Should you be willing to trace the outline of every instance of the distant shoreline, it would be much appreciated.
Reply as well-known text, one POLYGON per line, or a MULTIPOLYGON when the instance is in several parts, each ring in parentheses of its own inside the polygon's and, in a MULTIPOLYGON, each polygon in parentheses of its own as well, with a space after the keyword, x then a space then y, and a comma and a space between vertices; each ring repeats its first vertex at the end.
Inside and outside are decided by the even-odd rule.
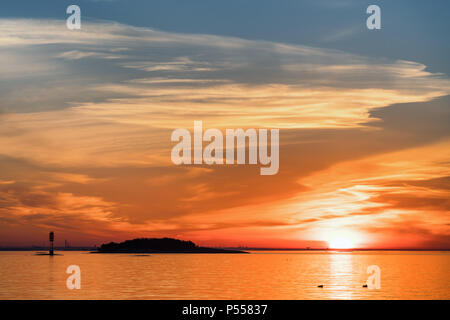
MULTIPOLYGON (((0 251, 47 251, 50 249, 47 247, 0 247, 0 251)), ((61 248, 55 247, 54 250, 57 251, 92 251, 97 249, 94 247, 84 247, 76 248, 78 247, 72 248, 61 248)))
POLYGON ((450 251, 450 249, 403 249, 399 248, 389 249, 375 249, 369 248, 371 249, 363 248, 343 249, 321 248, 248 248, 228 248, 230 249, 234 249, 252 251, 340 251, 344 252, 355 251, 450 251))
MULTIPOLYGON (((450 249, 364 249, 360 248, 356 249, 320 249, 292 248, 216 248, 207 248, 213 250, 239 251, 243 252, 252 251, 327 251, 331 252, 336 251, 340 252, 363 251, 412 251, 410 252, 419 251, 450 251, 450 249)), ((48 248, 42 247, 0 247, 0 251, 48 251, 48 248)), ((93 247, 89 248, 85 247, 79 248, 55 248, 54 251, 87 251, 95 253, 103 253, 97 251, 97 248, 93 247)), ((176 252, 160 251, 161 252, 154 251, 152 252, 149 251, 145 252, 103 252, 106 253, 190 253, 185 251, 176 252)), ((221 253, 219 252, 208 252, 211 253, 221 253)))

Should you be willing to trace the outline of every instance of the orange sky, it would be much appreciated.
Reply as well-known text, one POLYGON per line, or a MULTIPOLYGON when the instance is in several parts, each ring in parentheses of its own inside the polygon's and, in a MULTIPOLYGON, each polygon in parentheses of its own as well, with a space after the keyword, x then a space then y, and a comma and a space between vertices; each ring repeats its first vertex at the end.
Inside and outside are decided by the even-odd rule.
POLYGON ((375 248, 450 248, 450 82, 444 76, 428 72, 423 64, 407 61, 383 61, 338 51, 226 37, 168 33, 116 24, 86 24, 75 36, 52 21, 39 22, 0 20, 0 63, 5 66, 2 78, 11 89, 2 100, 0 118, 0 246, 43 244, 49 230, 55 231, 58 246, 66 239, 74 245, 90 245, 139 237, 167 236, 192 240, 202 245, 277 247, 327 247, 331 243, 375 248), (204 128, 280 128, 280 169, 276 176, 260 176, 258 166, 215 165, 175 166, 170 160, 171 132, 177 128, 193 129, 193 120, 202 120, 204 128))

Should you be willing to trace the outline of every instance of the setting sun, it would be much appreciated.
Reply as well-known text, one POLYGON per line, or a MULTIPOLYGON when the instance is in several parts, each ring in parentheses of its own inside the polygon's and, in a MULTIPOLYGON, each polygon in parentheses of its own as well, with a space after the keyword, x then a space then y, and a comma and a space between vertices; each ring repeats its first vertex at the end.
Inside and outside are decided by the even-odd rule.
POLYGON ((345 249, 354 248, 354 243, 348 239, 343 237, 337 237, 339 238, 335 238, 329 241, 329 248, 334 249, 345 249))

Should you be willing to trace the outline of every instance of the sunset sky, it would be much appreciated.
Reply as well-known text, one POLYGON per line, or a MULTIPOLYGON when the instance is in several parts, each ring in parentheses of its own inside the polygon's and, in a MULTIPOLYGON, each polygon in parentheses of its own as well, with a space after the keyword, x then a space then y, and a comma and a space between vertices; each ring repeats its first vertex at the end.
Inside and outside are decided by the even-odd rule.
POLYGON ((209 1, 127 1, 123 0, 19 1, 0 3, 0 246, 43 245, 50 230, 56 233, 56 244, 91 245, 134 238, 169 236, 212 246, 299 247, 424 248, 450 248, 450 83, 449 2, 403 1, 289 1, 209 1), (171 160, 171 132, 179 127, 193 131, 194 119, 203 121, 203 128, 280 128, 280 165, 278 175, 261 176, 258 165, 205 165, 175 166, 171 160), (365 23, 368 4, 379 4, 382 11, 382 30, 368 30, 365 23), (66 29, 66 7, 72 3, 81 6, 82 29, 66 29))

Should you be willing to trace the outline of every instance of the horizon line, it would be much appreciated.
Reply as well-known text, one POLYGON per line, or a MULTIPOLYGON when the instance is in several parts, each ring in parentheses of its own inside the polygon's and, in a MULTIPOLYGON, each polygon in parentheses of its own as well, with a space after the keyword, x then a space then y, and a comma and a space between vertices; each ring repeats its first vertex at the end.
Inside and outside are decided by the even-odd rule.
MULTIPOLYGON (((212 246, 209 248, 234 249, 244 250, 265 251, 344 251, 342 252, 349 251, 450 251, 450 248, 312 248, 308 247, 294 248, 261 247, 231 246, 212 246)), ((13 251, 15 250, 24 251, 47 250, 49 246, 0 246, 0 251, 13 251)), ((98 249, 98 246, 86 245, 88 246, 70 246, 72 247, 55 246, 54 250, 65 251, 88 250, 94 250, 98 249)))

